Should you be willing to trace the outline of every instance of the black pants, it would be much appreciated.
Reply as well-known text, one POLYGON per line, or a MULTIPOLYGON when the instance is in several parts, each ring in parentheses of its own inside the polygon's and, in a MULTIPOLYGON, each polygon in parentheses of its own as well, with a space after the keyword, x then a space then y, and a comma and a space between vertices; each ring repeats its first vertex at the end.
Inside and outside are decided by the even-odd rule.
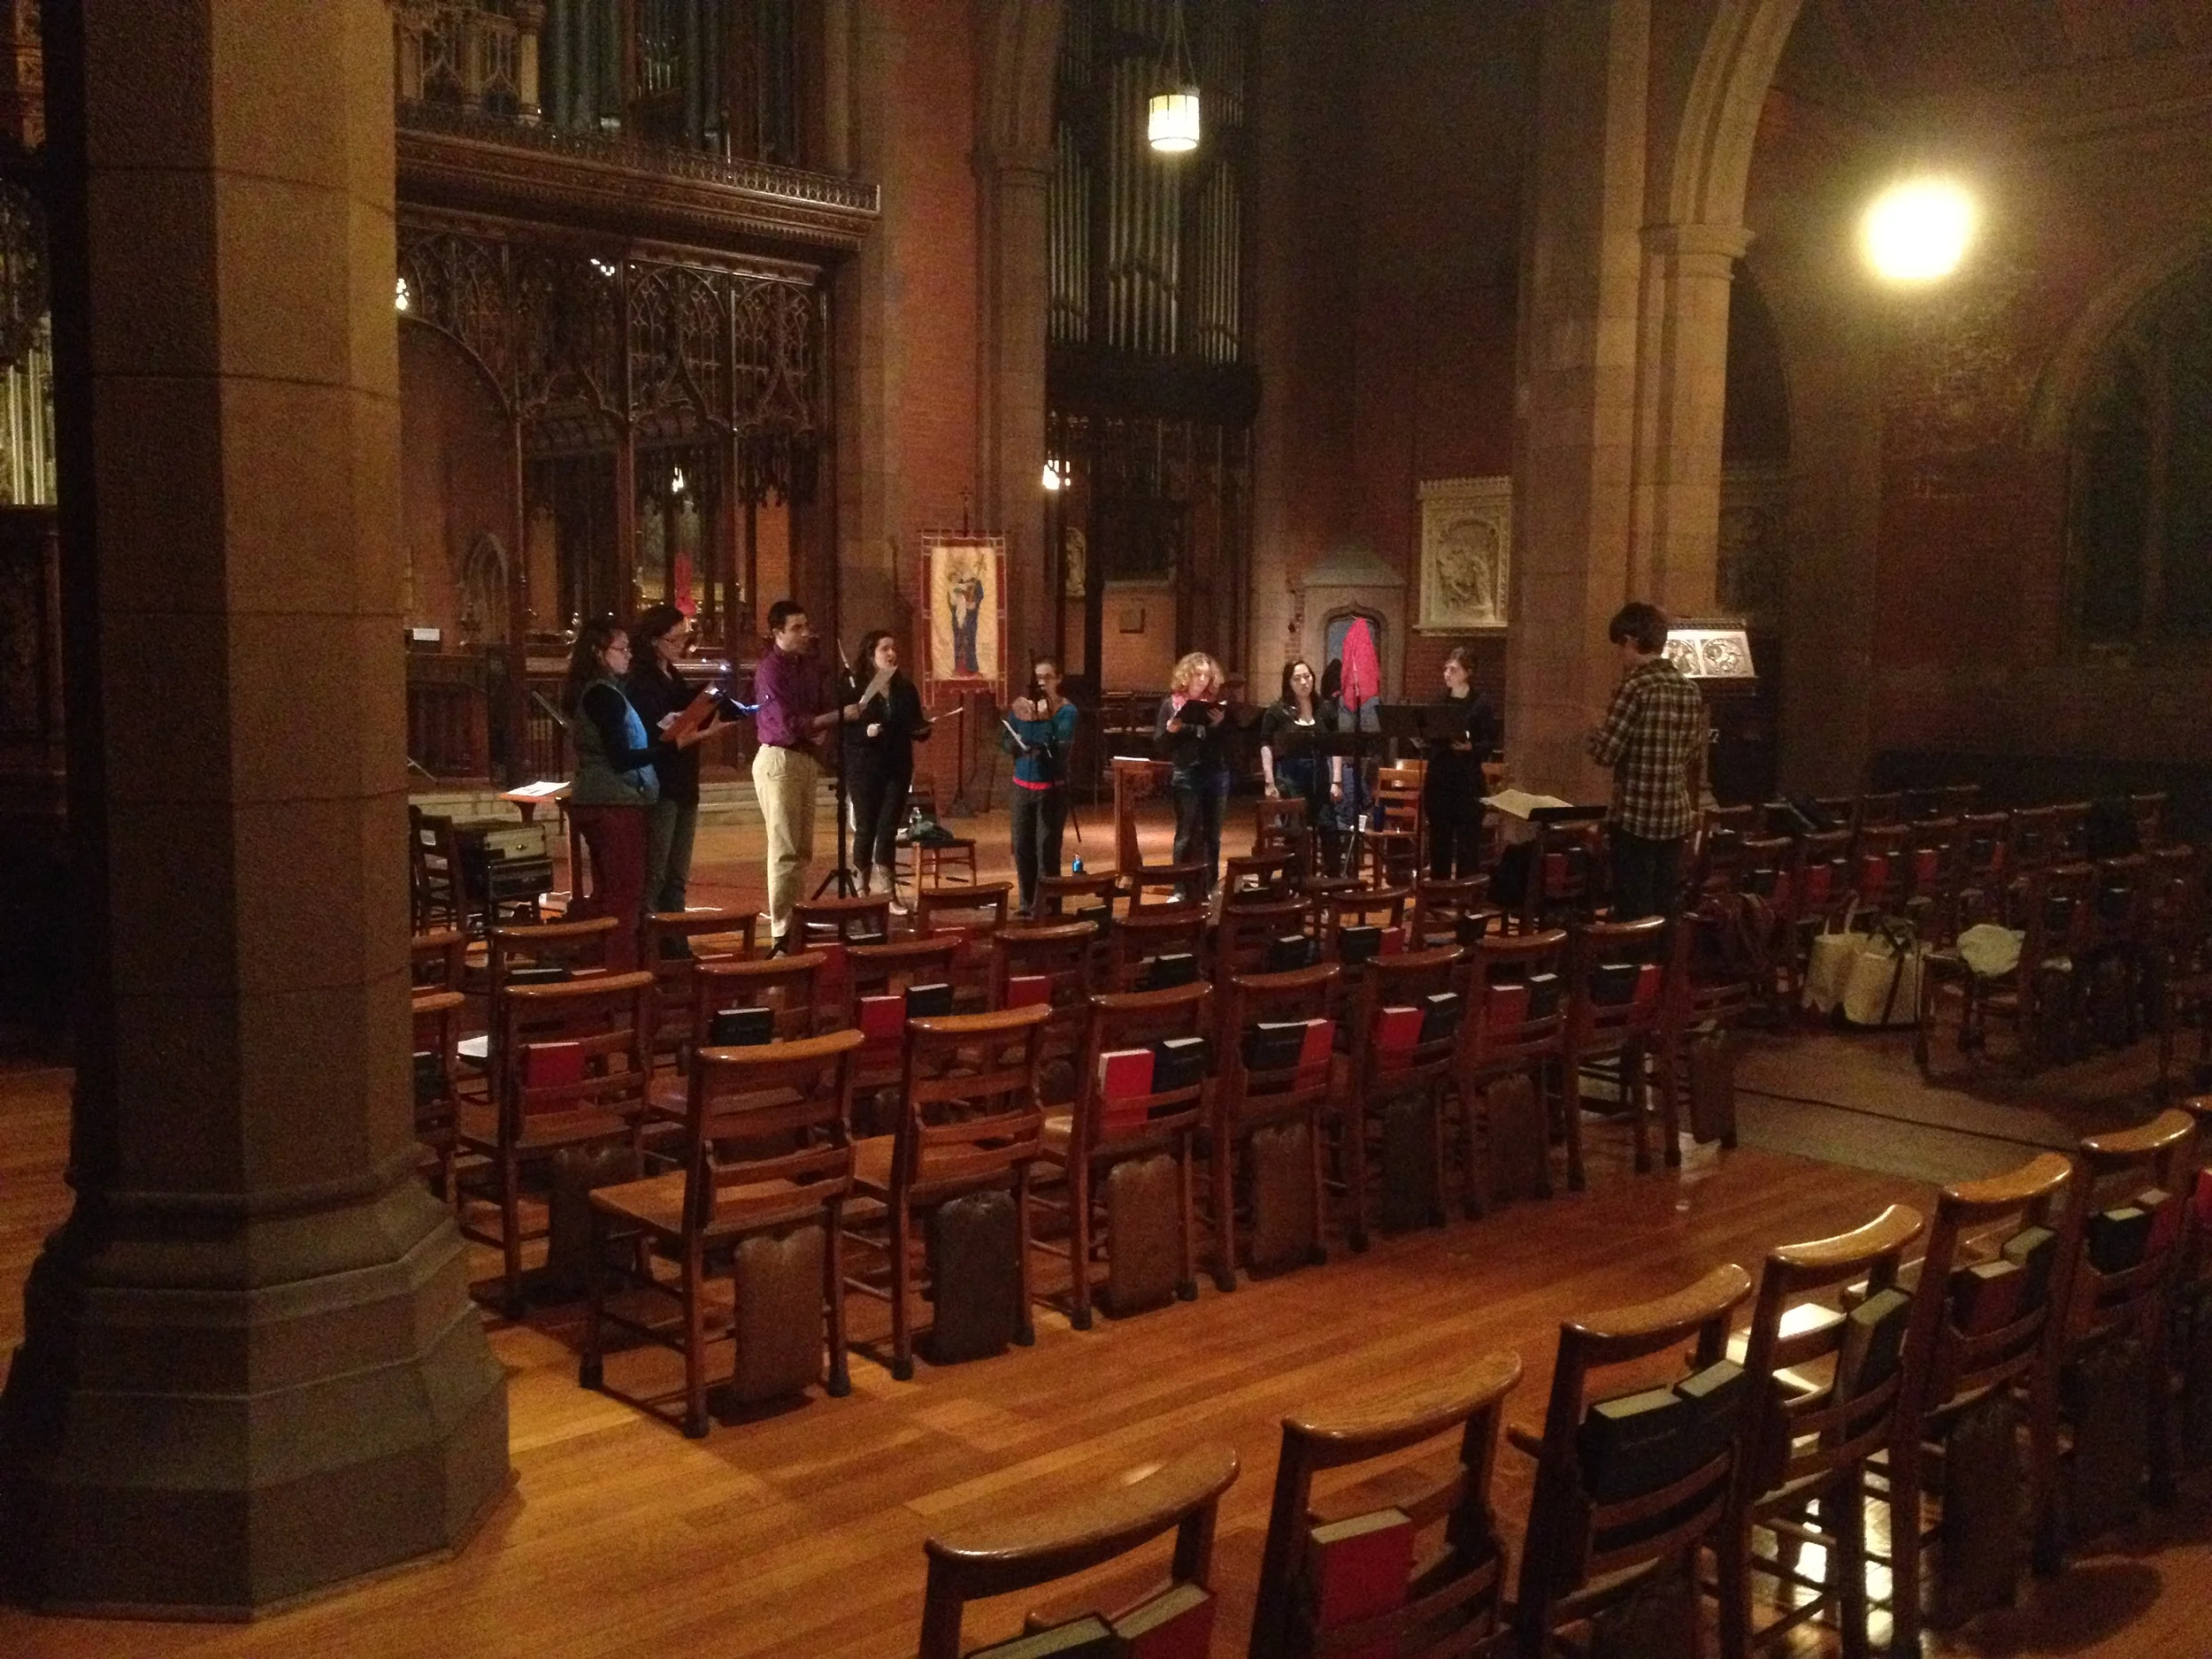
POLYGON ((1304 826, 1307 833, 1308 857, 1313 867, 1304 873, 1334 875, 1340 855, 1340 834, 1333 818, 1326 762, 1315 757, 1278 761, 1276 767, 1276 786, 1280 798, 1302 800, 1304 810, 1304 826))
POLYGON ((1678 907, 1678 866, 1684 841, 1681 838, 1655 840, 1615 831, 1610 832, 1613 852, 1611 918, 1623 922, 1654 916, 1672 916, 1678 907))
POLYGON ((853 818, 852 864, 863 870, 872 864, 887 868, 895 865, 896 833, 905 816, 911 780, 911 768, 894 769, 862 764, 849 764, 847 786, 853 818))
POLYGON ((1427 820, 1429 876, 1438 880, 1475 876, 1480 870, 1481 822, 1479 807, 1471 815, 1462 813, 1455 803, 1449 812, 1431 811, 1427 820))
POLYGON ((1172 856, 1177 864, 1195 864, 1205 866, 1202 892, 1193 897, 1210 897, 1218 877, 1222 823, 1230 781, 1225 772, 1192 773, 1178 768, 1171 775, 1171 790, 1176 810, 1177 825, 1172 856))
POLYGON ((1035 910, 1040 876, 1057 877, 1061 872, 1061 842, 1066 811, 1066 792, 1062 785, 1040 790, 1015 785, 1010 803, 1010 833, 1018 886, 1018 907, 1025 914, 1035 910))

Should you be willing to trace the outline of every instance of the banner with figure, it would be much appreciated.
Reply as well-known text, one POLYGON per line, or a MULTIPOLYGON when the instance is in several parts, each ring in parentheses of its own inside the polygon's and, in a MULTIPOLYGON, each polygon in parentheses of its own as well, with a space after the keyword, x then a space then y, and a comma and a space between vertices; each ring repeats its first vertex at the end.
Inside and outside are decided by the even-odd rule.
POLYGON ((927 678, 939 684, 988 685, 1003 698, 1005 599, 1002 538, 928 534, 923 538, 921 607, 928 648, 927 678))

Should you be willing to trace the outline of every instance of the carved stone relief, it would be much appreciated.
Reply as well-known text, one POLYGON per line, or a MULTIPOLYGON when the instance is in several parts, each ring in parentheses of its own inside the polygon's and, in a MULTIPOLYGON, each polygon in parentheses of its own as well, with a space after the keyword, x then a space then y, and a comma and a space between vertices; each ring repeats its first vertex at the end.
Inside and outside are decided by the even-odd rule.
POLYGON ((1506 475, 1422 480, 1418 487, 1421 512, 1417 629, 1455 632, 1505 628, 1511 540, 1511 481, 1506 475))

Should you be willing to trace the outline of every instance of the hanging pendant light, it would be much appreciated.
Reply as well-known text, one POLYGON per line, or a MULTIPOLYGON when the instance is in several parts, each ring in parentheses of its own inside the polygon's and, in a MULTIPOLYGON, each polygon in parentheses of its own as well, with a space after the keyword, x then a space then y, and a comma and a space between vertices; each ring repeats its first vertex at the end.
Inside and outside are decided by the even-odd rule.
POLYGON ((1148 140, 1154 150, 1169 154, 1186 153, 1196 148, 1201 139, 1200 90, 1185 38, 1181 0, 1171 0, 1166 48, 1160 67, 1160 81, 1164 88, 1148 100, 1148 140))

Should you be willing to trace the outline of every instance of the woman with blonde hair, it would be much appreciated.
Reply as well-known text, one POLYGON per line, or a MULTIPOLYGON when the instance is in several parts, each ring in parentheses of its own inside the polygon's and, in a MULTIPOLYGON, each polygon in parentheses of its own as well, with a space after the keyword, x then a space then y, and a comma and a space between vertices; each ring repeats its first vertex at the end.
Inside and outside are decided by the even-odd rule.
POLYGON ((1219 664, 1207 653, 1194 652, 1181 657, 1171 672, 1170 694, 1159 706, 1155 737, 1171 764, 1171 787, 1178 816, 1173 856, 1178 864, 1196 864, 1204 867, 1201 893, 1190 896, 1210 899, 1217 874, 1222 820, 1231 778, 1225 747, 1227 737, 1225 677, 1219 664))

